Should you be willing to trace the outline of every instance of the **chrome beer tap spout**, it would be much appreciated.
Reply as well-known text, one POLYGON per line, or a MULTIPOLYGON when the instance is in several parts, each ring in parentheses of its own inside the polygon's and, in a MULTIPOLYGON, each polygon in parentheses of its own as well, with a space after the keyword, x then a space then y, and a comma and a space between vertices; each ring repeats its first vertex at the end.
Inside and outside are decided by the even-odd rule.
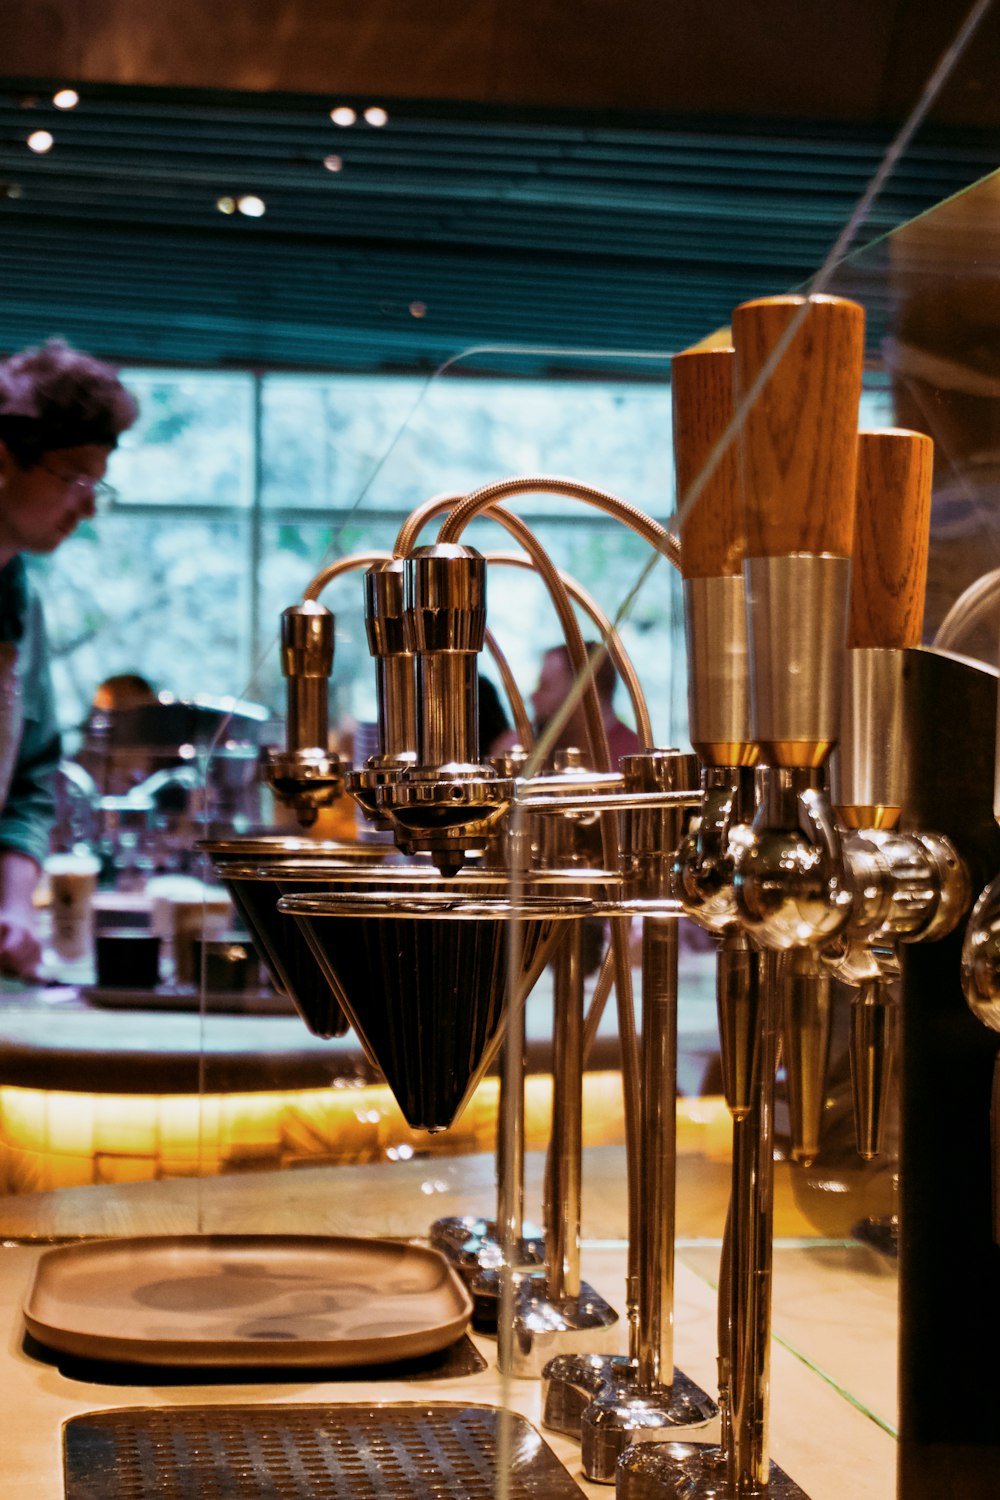
POLYGON ((742 842, 735 855, 734 892, 739 921, 761 947, 780 952, 821 946, 845 929, 853 904, 852 880, 833 812, 817 772, 810 768, 762 767, 758 772, 758 802, 749 838, 742 842))
POLYGON ((721 934, 734 926, 737 916, 733 884, 738 851, 750 840, 754 806, 754 778, 752 768, 744 766, 710 766, 703 766, 701 776, 702 794, 701 803, 677 849, 672 868, 673 889, 689 917, 708 931, 721 934))
POLYGON ((306 827, 313 825, 321 809, 332 804, 344 792, 344 768, 338 756, 329 750, 328 687, 334 654, 334 617, 325 607, 310 599, 284 610, 281 623, 281 662, 286 684, 286 749, 270 751, 265 770, 267 781, 277 798, 294 809, 300 823, 306 827))
POLYGON ((456 874, 465 862, 466 851, 486 849, 491 831, 508 809, 514 784, 479 761, 477 658, 484 645, 486 617, 486 562, 478 552, 461 544, 447 543, 418 548, 403 561, 403 625, 405 646, 415 662, 416 753, 413 762, 374 790, 377 811, 391 821, 397 845, 407 854, 427 852, 442 874, 456 874))

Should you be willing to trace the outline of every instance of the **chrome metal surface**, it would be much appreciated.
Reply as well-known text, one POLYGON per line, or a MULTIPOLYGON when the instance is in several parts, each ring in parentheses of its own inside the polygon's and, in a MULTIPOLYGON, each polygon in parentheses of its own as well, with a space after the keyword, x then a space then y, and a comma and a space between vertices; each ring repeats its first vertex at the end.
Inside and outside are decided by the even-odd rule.
POLYGON ((287 678, 328 681, 333 664, 335 629, 334 615, 316 600, 306 600, 284 610, 281 617, 280 652, 283 675, 287 678))
POLYGON ((406 648, 417 654, 451 652, 478 654, 483 648, 486 625, 486 561, 475 549, 461 544, 447 543, 418 548, 404 560, 404 632, 406 648))
POLYGON ((839 743, 830 763, 831 799, 842 821, 852 827, 894 826, 902 809, 904 796, 903 668, 906 656, 902 650, 868 648, 847 650, 845 658, 843 700, 839 743))
POLYGON ((576 923, 565 935, 554 960, 552 1127, 545 1186, 546 1294, 555 1305, 580 1296, 580 1232, 582 1208, 582 1142, 584 989, 582 928, 576 923))
POLYGON ((548 1295, 546 1273, 530 1273, 518 1277, 514 1290, 512 1330, 499 1342, 498 1361, 503 1372, 516 1378, 540 1378, 547 1363, 558 1354, 599 1354, 616 1352, 620 1337, 618 1313, 587 1283, 581 1281, 579 1295, 555 1302, 548 1295))
POLYGON ((845 868, 840 837, 825 795, 810 783, 813 773, 807 770, 778 769, 760 773, 764 790, 752 827, 752 837, 736 851, 734 890, 739 917, 759 944, 781 952, 828 941, 848 926, 854 900, 845 868))
POLYGON ((417 764, 422 768, 438 768, 453 765, 479 765, 478 726, 478 657, 472 653, 442 652, 417 656, 416 689, 417 764))
POLYGON ((667 1381, 674 1369, 673 1344, 674 1248, 676 1216, 676 1136, 678 949, 677 919, 666 917, 646 917, 642 928, 642 1147, 638 1307, 639 1334, 636 1385, 643 1392, 667 1381))
POLYGON ((281 623, 281 664, 286 683, 286 750, 270 750, 265 765, 266 779, 277 797, 294 809, 304 827, 314 822, 320 809, 332 804, 344 791, 344 769, 338 757, 329 750, 328 711, 328 682, 333 663, 334 617, 325 607, 310 599, 283 611, 281 623))
POLYGON ((857 893, 850 931, 877 944, 920 939, 934 941, 953 931, 968 909, 971 893, 967 867, 949 838, 933 833, 898 833, 888 830, 869 830, 847 836, 844 850, 851 867, 858 869, 853 881, 857 893), (868 910, 861 900, 862 873, 869 888, 865 893, 868 910), (875 861, 865 863, 865 849, 874 851, 875 861))
POLYGON ((863 1160, 874 1160, 880 1154, 883 1130, 895 1057, 898 1016, 897 998, 883 980, 875 978, 863 982, 851 1000, 850 1060, 857 1149, 863 1160))
POLYGON ((961 965, 962 985, 966 1000, 974 1015, 991 1030, 1000 1031, 1000 877, 991 883, 977 900, 970 917, 963 943, 961 965))
POLYGON ((726 1318, 730 1332, 728 1418, 732 1444, 727 1457, 731 1495, 738 1497, 750 1496, 763 1489, 769 1474, 768 1445, 771 1285, 773 1221, 773 1110, 783 957, 771 952, 760 956, 760 1001, 759 1062, 750 1107, 745 1117, 733 1121, 732 1193, 729 1224, 730 1272, 726 1318))
POLYGON ((773 1462, 769 1464, 764 1487, 734 1489, 728 1481, 725 1457, 721 1449, 687 1442, 640 1443, 626 1450, 619 1462, 616 1481, 616 1500, 756 1500, 808 1500, 806 1493, 773 1462))
POLYGON ((583 1412, 608 1383, 626 1385, 634 1377, 635 1363, 623 1354, 567 1354, 554 1356, 542 1370, 542 1426, 576 1439, 581 1437, 581 1421, 583 1412))
POLYGON ((682 1378, 670 1386, 608 1385, 585 1410, 581 1424, 581 1455, 583 1471, 587 1479, 613 1485, 620 1456, 630 1444, 663 1442, 666 1436, 678 1438, 688 1435, 708 1440, 717 1436, 708 1427, 718 1415, 716 1403, 696 1386, 682 1378))
POLYGON ((514 783, 495 776, 482 766, 453 764, 435 768, 409 767, 397 778, 375 789, 375 807, 392 821, 397 846, 407 854, 428 853, 440 871, 454 874, 463 867, 466 851, 485 850, 497 826, 507 810, 513 791, 514 783))
MULTIPOLYGON (((503 1255, 498 1221, 463 1214, 440 1219, 431 1224, 429 1235, 430 1244, 444 1255, 467 1282, 472 1282, 484 1270, 494 1270, 502 1264, 503 1255)), ((541 1267, 544 1263, 545 1247, 542 1232, 530 1226, 523 1226, 526 1231, 517 1241, 515 1251, 515 1264, 518 1269, 541 1267)))
POLYGON ((792 1160, 808 1166, 819 1155, 831 1037, 831 975, 811 949, 796 949, 787 956, 782 977, 782 1052, 787 1084, 792 1160))
POLYGON ((734 926, 720 936, 717 957, 716 989, 720 1040, 720 1058, 724 1093, 727 1105, 734 1118, 744 1118, 751 1108, 757 1076, 759 1024, 758 955, 744 931, 734 926))
MULTIPOLYGON (((640 804, 620 814, 620 866, 629 896, 650 901, 673 898, 673 865, 681 834, 682 809, 675 804, 661 809, 654 809, 640 804)), ((641 795, 648 792, 681 792, 694 794, 699 786, 697 759, 692 755, 668 749, 646 751, 623 757, 621 764, 627 790, 641 795)))
POLYGON ((190 1500, 194 1495, 223 1494, 227 1500, 426 1500, 434 1494, 467 1500, 495 1500, 500 1463, 506 1465, 508 1500, 569 1500, 583 1493, 533 1427, 520 1417, 498 1408, 431 1402, 390 1405, 358 1404, 169 1407, 99 1412, 72 1418, 65 1427, 66 1500, 99 1500, 128 1495, 140 1500, 190 1500))
POLYGON ((723 932, 734 924, 737 917, 733 884, 737 850, 750 840, 754 805, 754 772, 748 767, 704 767, 702 773, 702 798, 700 808, 692 818, 674 859, 673 886, 687 913, 701 926, 710 931, 723 932))
POLYGON ((748 764, 754 758, 751 722, 750 687, 745 584, 741 576, 689 578, 683 583, 688 666, 689 731, 691 742, 704 763, 714 765, 748 764))
POLYGON ((417 752, 417 714, 415 673, 412 655, 402 654, 378 659, 376 669, 377 712, 383 756, 407 761, 414 760, 417 752))
POLYGON ((748 558, 744 565, 750 642, 752 737, 769 766, 819 765, 839 737, 851 559, 827 554, 803 554, 748 558))
POLYGON ((365 601, 365 622, 370 654, 376 658, 409 655, 404 628, 404 558, 393 558, 374 563, 364 575, 365 601))

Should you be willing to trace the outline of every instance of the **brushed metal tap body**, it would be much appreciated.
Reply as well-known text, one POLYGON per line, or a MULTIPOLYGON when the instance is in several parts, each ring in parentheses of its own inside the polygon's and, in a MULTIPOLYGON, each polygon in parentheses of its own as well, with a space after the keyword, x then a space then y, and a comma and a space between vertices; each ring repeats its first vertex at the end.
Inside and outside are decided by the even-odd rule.
POLYGON ((785 555, 746 558, 744 565, 750 660, 750 687, 753 736, 762 760, 773 766, 822 765, 838 739, 851 558, 823 553, 796 553, 785 555))
POLYGON ((266 779, 277 798, 293 808, 302 826, 312 825, 321 808, 331 805, 344 792, 344 769, 338 757, 329 751, 328 688, 334 653, 334 617, 325 607, 310 599, 284 610, 281 622, 281 664, 286 683, 286 749, 270 751, 265 768, 266 779))

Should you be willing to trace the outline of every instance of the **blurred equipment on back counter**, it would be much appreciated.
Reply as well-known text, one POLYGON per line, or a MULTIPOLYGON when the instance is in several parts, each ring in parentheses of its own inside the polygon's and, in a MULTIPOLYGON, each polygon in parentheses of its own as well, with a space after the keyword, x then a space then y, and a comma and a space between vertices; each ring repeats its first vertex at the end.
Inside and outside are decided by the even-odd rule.
POLYGON ((140 883, 153 872, 188 870, 196 858, 193 851, 196 838, 253 829, 265 822, 258 766, 262 744, 274 734, 269 710, 260 705, 230 698, 180 700, 165 692, 150 701, 102 709, 97 696, 77 758, 63 767, 65 790, 53 845, 62 849, 80 841, 83 822, 89 825, 83 839, 97 841, 104 865, 104 880, 123 885, 140 883))

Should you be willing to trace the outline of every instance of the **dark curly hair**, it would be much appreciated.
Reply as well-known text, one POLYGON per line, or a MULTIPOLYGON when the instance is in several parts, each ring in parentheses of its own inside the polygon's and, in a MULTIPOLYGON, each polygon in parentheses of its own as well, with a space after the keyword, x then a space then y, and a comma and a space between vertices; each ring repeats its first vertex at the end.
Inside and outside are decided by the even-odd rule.
POLYGON ((136 421, 139 406, 111 367, 55 338, 38 347, 25 350, 0 363, 0 439, 20 466, 30 468, 50 451, 87 445, 114 448, 121 433, 136 421))

